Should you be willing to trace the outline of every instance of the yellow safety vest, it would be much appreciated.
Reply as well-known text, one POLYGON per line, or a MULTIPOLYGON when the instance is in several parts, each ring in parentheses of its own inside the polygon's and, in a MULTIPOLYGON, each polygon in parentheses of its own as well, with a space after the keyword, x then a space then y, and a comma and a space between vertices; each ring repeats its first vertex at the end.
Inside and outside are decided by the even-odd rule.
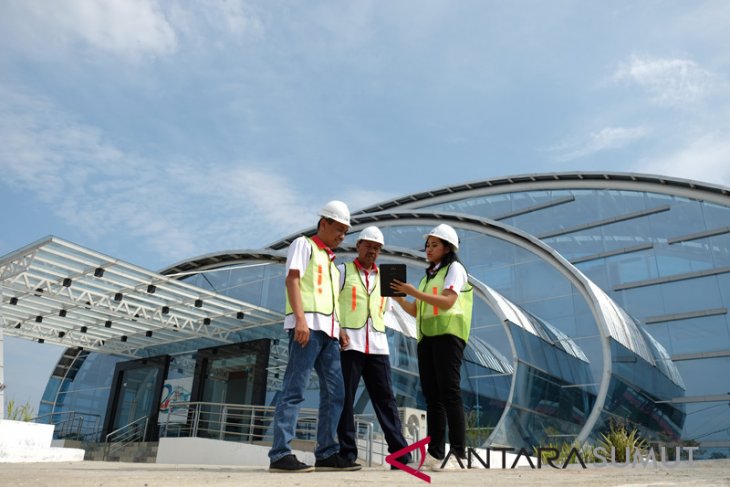
POLYGON ((371 294, 367 290, 357 267, 353 262, 347 262, 345 266, 345 280, 339 298, 339 308, 341 315, 341 328, 360 329, 367 323, 368 317, 372 317, 373 327, 380 332, 385 332, 385 324, 383 319, 385 299, 380 293, 380 283, 377 275, 375 276, 376 282, 371 294))
MULTIPOLYGON (((334 313, 335 319, 339 319, 339 306, 338 302, 339 292, 339 271, 331 260, 326 250, 320 249, 312 239, 307 236, 307 241, 311 248, 311 257, 306 269, 300 279, 300 287, 303 309, 304 313, 316 313, 328 316, 334 313)), ((286 302, 286 314, 289 315, 293 313, 290 303, 288 294, 285 290, 286 302)))
MULTIPOLYGON (((448 310, 444 310, 422 301, 418 301, 417 311, 418 341, 425 336, 435 336, 447 334, 455 335, 466 342, 470 332, 473 303, 473 287, 467 282, 462 289, 452 307, 448 310)), ((438 269, 435 276, 428 280, 424 277, 419 284, 419 288, 422 292, 435 295, 442 295, 445 278, 451 265, 438 269)))

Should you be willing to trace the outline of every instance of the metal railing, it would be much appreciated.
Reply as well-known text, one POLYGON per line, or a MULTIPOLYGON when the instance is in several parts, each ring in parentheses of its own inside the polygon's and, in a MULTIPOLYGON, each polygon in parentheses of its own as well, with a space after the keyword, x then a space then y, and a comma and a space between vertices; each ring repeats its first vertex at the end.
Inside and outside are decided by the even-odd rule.
MULTIPOLYGON (((272 426, 275 407, 269 406, 229 404, 202 402, 174 402, 169 405, 167 413, 160 427, 160 437, 195 437, 264 445, 270 445, 273 440, 272 426)), ((316 443, 319 409, 303 408, 299 411, 294 440, 316 443)), ((373 453, 373 422, 368 419, 355 417, 359 439, 365 443, 365 453, 368 466, 372 465, 373 453)))
POLYGON ((365 452, 366 466, 371 467, 373 462, 374 430, 374 423, 355 416, 356 436, 357 434, 356 442, 362 435, 365 445, 365 452))
MULTIPOLYGON (((269 406, 246 405, 203 402, 176 402, 170 404, 165 419, 160 428, 160 437, 196 437, 217 439, 249 443, 266 443, 272 440, 271 428, 275 407, 269 406)), ((299 413, 294 439, 305 441, 316 441, 318 409, 302 408, 299 413)))
MULTIPOLYGON (((380 464, 385 464, 385 457, 390 454, 389 449, 384 433, 381 429, 375 414, 363 414, 359 415, 355 415, 355 419, 358 447, 360 451, 365 450, 367 465, 371 467, 373 462, 380 464)), ((418 429, 411 431, 405 428, 403 432, 405 440, 409 445, 420 440, 418 429)), ((411 453, 413 460, 417 465, 420 460, 420 450, 416 450, 411 453)))
POLYGON ((53 436, 54 439, 74 440, 89 442, 97 441, 100 439, 101 429, 100 423, 101 419, 100 415, 92 413, 86 413, 74 411, 61 411, 42 415, 31 419, 32 422, 55 425, 53 436))
POLYGON ((105 446, 103 459, 106 460, 114 453, 121 450, 130 443, 143 441, 146 437, 149 420, 148 416, 143 416, 132 422, 107 434, 105 438, 105 446))

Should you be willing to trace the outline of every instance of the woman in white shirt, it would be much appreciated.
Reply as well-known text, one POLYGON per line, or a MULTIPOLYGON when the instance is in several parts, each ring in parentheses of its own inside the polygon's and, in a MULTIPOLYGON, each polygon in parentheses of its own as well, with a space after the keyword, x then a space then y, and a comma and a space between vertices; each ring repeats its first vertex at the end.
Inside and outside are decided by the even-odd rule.
POLYGON ((454 457, 466 458, 465 431, 465 419, 460 385, 463 354, 470 331, 473 300, 473 288, 468 282, 467 273, 457 256, 459 241, 455 230, 447 224, 440 224, 426 235, 425 255, 430 265, 418 287, 398 281, 391 285, 393 290, 414 297, 416 301, 409 301, 402 297, 394 297, 404 310, 417 319, 419 373, 422 389, 427 402, 429 444, 426 462, 435 470, 459 468, 459 464, 454 457), (445 463, 445 431, 448 423, 451 456, 445 463))

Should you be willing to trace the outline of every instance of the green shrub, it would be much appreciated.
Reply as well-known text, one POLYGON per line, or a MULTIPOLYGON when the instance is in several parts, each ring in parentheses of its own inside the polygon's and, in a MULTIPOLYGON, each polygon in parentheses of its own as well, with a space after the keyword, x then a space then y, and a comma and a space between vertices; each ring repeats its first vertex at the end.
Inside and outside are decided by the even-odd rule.
POLYGON ((10 399, 7 403, 6 414, 6 418, 10 420, 19 421, 23 421, 27 422, 31 421, 34 417, 34 410, 30 403, 26 403, 21 406, 17 406, 14 400, 10 399))
POLYGON ((621 463, 626 462, 626 449, 628 448, 630 460, 634 458, 637 450, 645 449, 649 444, 640 436, 637 429, 633 428, 629 431, 626 424, 612 419, 609 424, 609 429, 608 433, 601 433, 601 439, 598 446, 604 448, 609 454, 607 461, 611 462, 610 452, 613 447, 615 450, 615 461, 621 463))

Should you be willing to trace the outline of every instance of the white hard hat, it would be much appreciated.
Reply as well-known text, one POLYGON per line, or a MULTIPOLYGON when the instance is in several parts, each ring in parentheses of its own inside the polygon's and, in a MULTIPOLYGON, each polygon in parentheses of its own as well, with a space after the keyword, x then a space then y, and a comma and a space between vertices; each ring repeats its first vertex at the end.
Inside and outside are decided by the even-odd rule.
POLYGON ((434 236, 448 242, 453 246, 455 251, 458 251, 459 245, 459 240, 456 231, 450 226, 446 224, 440 224, 433 228, 428 234, 424 235, 425 240, 430 236, 434 236))
POLYGON ((362 230, 358 236, 357 241, 366 240, 378 243, 384 246, 384 237, 382 233, 378 227, 374 226, 369 226, 362 230))
POLYGON ((334 200, 329 202, 322 208, 318 214, 323 217, 332 219, 348 226, 350 226, 350 213, 348 207, 343 201, 334 200))

